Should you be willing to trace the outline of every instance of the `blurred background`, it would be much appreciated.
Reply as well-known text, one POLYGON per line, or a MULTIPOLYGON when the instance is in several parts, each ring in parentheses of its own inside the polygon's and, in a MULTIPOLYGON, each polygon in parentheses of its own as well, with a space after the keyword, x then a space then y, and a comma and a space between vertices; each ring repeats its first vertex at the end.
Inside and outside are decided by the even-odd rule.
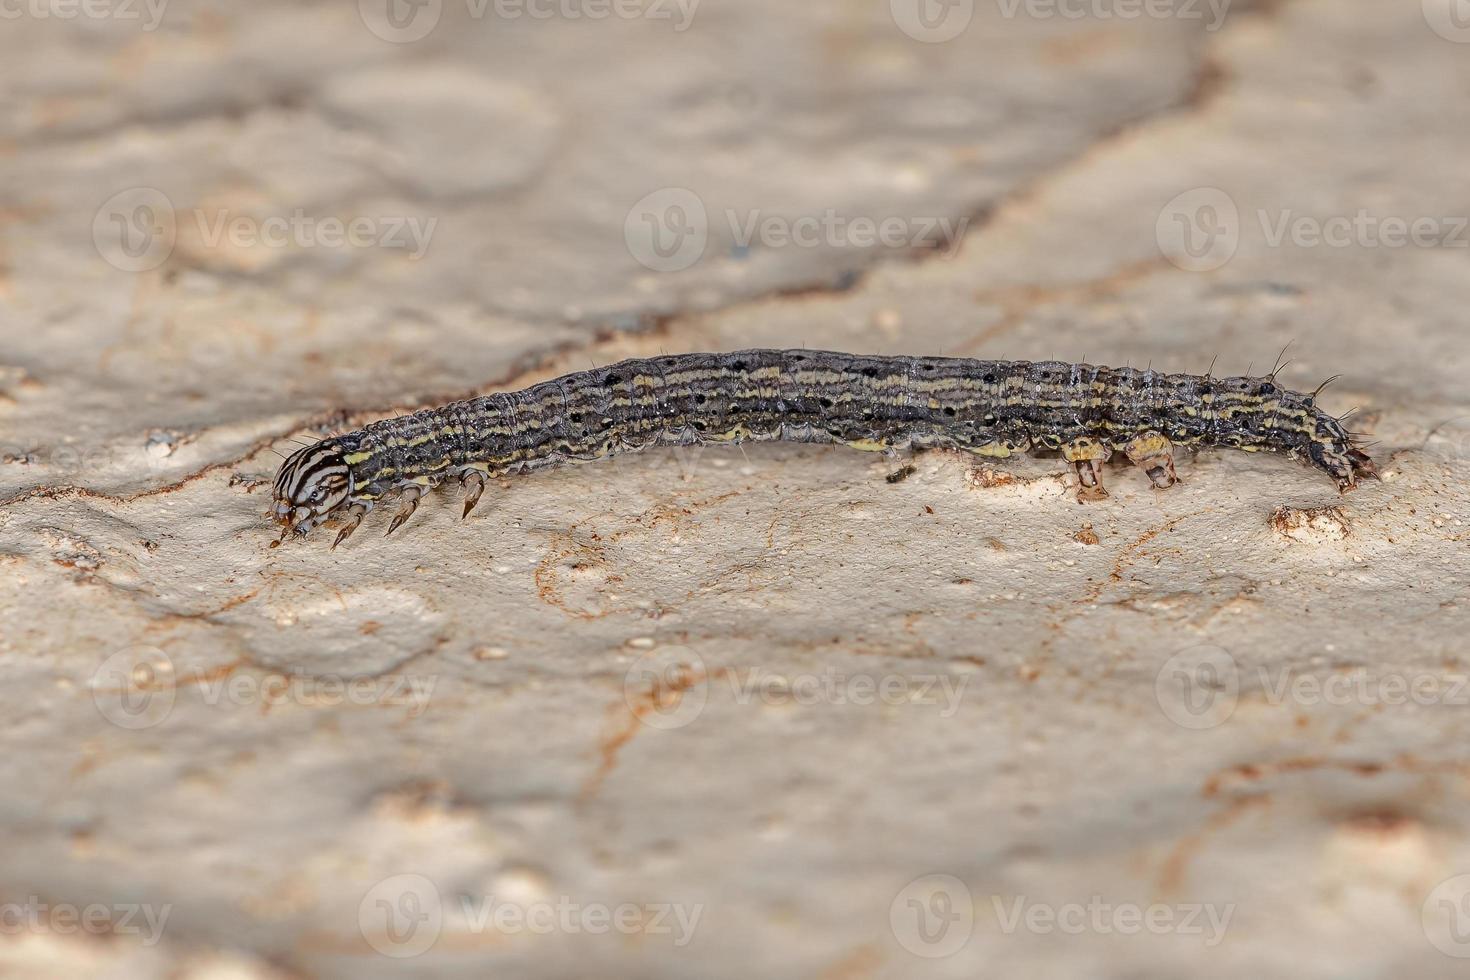
POLYGON ((1458 0, 119 0, 0 0, 0 656, 10 673, 0 919, 16 976, 814 976, 1458 976, 1470 951, 1463 662, 1470 279, 1470 6, 1458 0), (1263 370, 1290 343, 1283 384, 1303 390, 1340 373, 1327 401, 1373 434, 1386 481, 1341 502, 1328 482, 1285 461, 1202 454, 1169 496, 1130 478, 1106 507, 1079 510, 1046 460, 980 473, 939 455, 902 487, 884 487, 880 464, 825 448, 768 446, 612 464, 506 483, 466 526, 451 501, 425 507, 404 539, 269 551, 263 486, 291 441, 633 355, 760 346, 1066 360, 1221 374, 1263 370), (1384 678, 1431 693, 1393 700, 1384 678))

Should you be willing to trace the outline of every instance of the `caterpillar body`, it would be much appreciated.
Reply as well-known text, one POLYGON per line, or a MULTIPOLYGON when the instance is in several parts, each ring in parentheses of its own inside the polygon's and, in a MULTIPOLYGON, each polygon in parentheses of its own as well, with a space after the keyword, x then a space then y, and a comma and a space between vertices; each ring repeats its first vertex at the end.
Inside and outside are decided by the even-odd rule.
POLYGON ((756 349, 729 353, 691 353, 636 359, 567 375, 514 392, 494 394, 381 421, 297 451, 285 461, 274 483, 274 517, 287 533, 302 535, 330 519, 342 523, 336 545, 352 534, 375 506, 391 495, 401 504, 388 533, 410 518, 423 494, 449 478, 465 485, 465 517, 479 500, 488 477, 568 462, 594 460, 659 445, 777 440, 843 444, 869 452, 940 446, 998 458, 1031 451, 1056 451, 1075 468, 1083 495, 1102 495, 1101 467, 1116 450, 1141 467, 1160 490, 1176 483, 1172 449, 1217 446, 1291 454, 1330 474, 1343 492, 1377 470, 1340 421, 1317 408, 1313 395, 1282 389, 1271 376, 1218 378, 1057 362, 996 361, 920 356, 867 356, 825 351, 756 349))

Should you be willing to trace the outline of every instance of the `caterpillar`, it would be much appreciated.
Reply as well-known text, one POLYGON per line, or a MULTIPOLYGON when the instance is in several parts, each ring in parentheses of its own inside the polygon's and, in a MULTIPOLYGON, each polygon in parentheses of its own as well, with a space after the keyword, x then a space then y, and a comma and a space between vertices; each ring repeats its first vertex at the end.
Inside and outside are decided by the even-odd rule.
POLYGON ((387 534, 409 520, 424 493, 451 477, 463 483, 465 518, 480 500, 488 477, 667 445, 777 440, 842 444, 867 452, 948 447, 994 458, 1029 452, 1057 452, 1073 466, 1081 496, 1103 496, 1102 466, 1116 450, 1144 470, 1154 487, 1165 490, 1177 481, 1172 450, 1213 446, 1286 453, 1328 473, 1343 493, 1377 470, 1340 421, 1317 408, 1314 396, 1280 388, 1272 375, 1219 378, 1058 362, 995 361, 921 356, 867 356, 825 351, 756 349, 727 353, 691 353, 630 360, 545 381, 520 391, 494 394, 377 422, 301 449, 287 458, 273 484, 273 516, 287 534, 302 536, 329 519, 342 525, 333 548, 347 539, 376 505, 392 494, 400 505, 387 534))

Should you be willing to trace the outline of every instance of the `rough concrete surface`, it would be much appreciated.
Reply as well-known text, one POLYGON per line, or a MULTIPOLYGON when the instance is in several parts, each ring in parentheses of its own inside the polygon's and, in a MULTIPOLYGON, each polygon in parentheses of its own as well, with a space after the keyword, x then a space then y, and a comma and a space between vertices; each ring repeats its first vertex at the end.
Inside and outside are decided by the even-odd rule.
POLYGON ((818 0, 131 2, 5 4, 0 39, 0 699, 4 706, 0 967, 16 977, 1236 977, 1455 977, 1470 969, 1470 694, 1466 579, 1470 462, 1470 231, 1470 18, 1456 0, 1222 2, 818 0), (1322 398, 1372 435, 1383 479, 1342 498, 1324 476, 1282 459, 1212 451, 1180 462, 1182 485, 1160 494, 1137 471, 1110 468, 1108 500, 1080 506, 1055 459, 976 465, 931 452, 898 484, 885 460, 828 447, 673 450, 503 481, 463 524, 456 495, 437 492, 391 540, 379 516, 335 553, 324 533, 274 549, 265 508, 277 451, 377 417, 642 353, 765 346, 1146 363, 1165 370, 1263 371, 1290 341, 1282 382, 1302 389, 1341 373, 1322 398))

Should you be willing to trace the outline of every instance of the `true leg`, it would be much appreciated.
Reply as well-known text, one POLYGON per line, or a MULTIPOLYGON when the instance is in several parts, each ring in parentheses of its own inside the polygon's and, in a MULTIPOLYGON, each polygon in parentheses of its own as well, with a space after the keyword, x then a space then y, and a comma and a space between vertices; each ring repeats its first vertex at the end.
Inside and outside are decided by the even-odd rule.
POLYGON ((332 546, 333 550, 345 541, 359 528, 370 509, 370 504, 358 503, 351 506, 343 515, 344 526, 338 534, 332 546))
POLYGON ((390 535, 409 519, 416 510, 425 490, 421 485, 410 485, 402 491, 402 505, 390 524, 385 536, 390 535))
POLYGON ((478 503, 485 489, 485 479, 484 474, 477 470, 467 470, 461 477, 461 482, 465 492, 464 505, 462 519, 465 519, 478 503))

